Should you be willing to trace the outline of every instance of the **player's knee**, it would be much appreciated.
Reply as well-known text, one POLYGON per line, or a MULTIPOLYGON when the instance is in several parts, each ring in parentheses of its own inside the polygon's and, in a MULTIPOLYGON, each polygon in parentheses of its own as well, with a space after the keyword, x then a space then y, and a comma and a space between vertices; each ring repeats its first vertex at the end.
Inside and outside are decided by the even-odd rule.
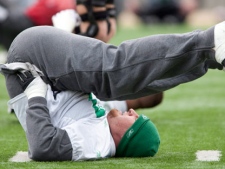
POLYGON ((107 22, 105 21, 99 21, 97 22, 99 30, 96 36, 95 37, 95 38, 100 40, 104 42, 108 42, 108 37, 107 39, 108 34, 107 31, 108 33, 107 22))
POLYGON ((19 45, 20 49, 22 47, 29 49, 27 48, 32 45, 45 38, 47 38, 47 35, 51 33, 51 32, 55 32, 52 30, 56 28, 54 28, 49 26, 38 26, 36 27, 32 27, 27 29, 23 31, 18 35, 17 36, 14 40, 11 45, 11 47, 17 46, 18 47, 19 45))
POLYGON ((20 33, 14 40, 11 45, 9 49, 8 54, 7 62, 16 62, 14 61, 25 62, 25 61, 29 62, 29 59, 27 58, 31 57, 31 53, 33 55, 35 55, 35 51, 39 50, 40 49, 44 46, 46 46, 45 43, 49 41, 49 36, 54 36, 50 34, 52 34, 52 31, 55 36, 55 31, 57 31, 58 30, 54 28, 49 26, 37 26, 39 27, 35 27, 29 28, 20 33))

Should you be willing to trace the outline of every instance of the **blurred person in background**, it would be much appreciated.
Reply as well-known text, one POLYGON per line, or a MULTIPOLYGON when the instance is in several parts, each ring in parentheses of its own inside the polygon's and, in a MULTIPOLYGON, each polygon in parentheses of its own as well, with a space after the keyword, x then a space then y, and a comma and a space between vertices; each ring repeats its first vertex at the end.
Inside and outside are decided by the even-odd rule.
POLYGON ((180 23, 184 22, 185 19, 187 15, 193 11, 198 8, 198 0, 126 0, 124 1, 125 5, 125 11, 130 11, 130 13, 134 14, 140 18, 142 22, 147 23, 145 24, 152 23, 180 23))
POLYGON ((75 33, 90 37, 94 37, 101 40, 105 42, 109 40, 115 34, 116 28, 115 11, 115 7, 112 0, 105 1, 105 0, 100 1, 96 0, 91 1, 91 0, 81 1, 83 0, 74 1, 76 0, 63 0, 65 1, 57 0, 34 0, 12 1, 8 1, 0 0, 0 43, 7 49, 8 49, 13 39, 23 30, 33 26, 48 25, 53 25, 52 20, 52 16, 56 14, 61 11, 69 9, 77 10, 77 12, 81 17, 82 21, 79 31, 78 29, 75 33), (78 3, 77 9, 76 9, 76 3, 78 3))
POLYGON ((46 25, 52 25, 51 17, 58 12, 62 10, 69 9, 75 9, 75 1, 73 0, 62 0, 64 1, 58 0, 23 0, 19 2, 20 1, 10 1, 0 0, 0 43, 7 51, 10 46, 10 45, 13 40, 19 33, 28 28, 33 26, 46 25))
POLYGON ((116 31, 116 25, 117 27, 116 20, 116 11, 115 7, 114 0, 77 0, 77 12, 80 16, 82 21, 79 28, 75 30, 75 33, 90 37, 94 37, 95 38, 104 41, 102 42, 107 42, 115 35, 116 31))
MULTIPOLYGON (((105 42, 108 42, 115 33, 116 32, 115 5, 113 4, 113 0, 100 0, 102 1, 94 0, 77 0, 63 0, 65 1, 57 0, 32 0, 12 1, 8 1, 0 0, 0 43, 7 51, 15 37, 21 32, 26 29, 30 27, 44 25, 53 25, 52 21, 52 17, 58 13, 62 11, 70 9, 75 11, 74 12, 81 16, 82 21, 79 26, 76 27, 76 31, 74 30, 72 32, 85 36, 96 38, 105 42), (76 2, 78 4, 76 9, 76 2)), ((76 14, 71 14, 71 10, 67 15, 72 15, 69 17, 76 17, 76 14)), ((4 57, 1 62, 1 63, 5 62, 5 56, 0 56, 0 57, 4 57)), ((69 22, 70 21, 77 18, 70 18, 69 22)), ((63 27, 62 23, 59 27, 63 27)), ((62 21, 63 24, 66 21, 62 21)))

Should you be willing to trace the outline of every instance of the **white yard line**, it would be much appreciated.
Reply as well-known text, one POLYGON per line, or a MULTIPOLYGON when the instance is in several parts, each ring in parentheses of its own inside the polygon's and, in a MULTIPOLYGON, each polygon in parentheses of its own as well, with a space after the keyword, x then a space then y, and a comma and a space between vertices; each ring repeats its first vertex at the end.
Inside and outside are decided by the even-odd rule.
POLYGON ((28 162, 32 160, 28 157, 28 152, 19 151, 16 153, 17 154, 8 160, 11 162, 28 162))
POLYGON ((220 161, 220 157, 222 156, 221 151, 215 150, 200 150, 196 152, 196 160, 199 161, 220 161))
MULTIPOLYGON (((199 161, 220 161, 220 157, 222 156, 221 151, 215 150, 200 150, 196 152, 196 160, 199 161)), ((28 162, 32 160, 28 157, 28 152, 18 151, 13 157, 8 160, 11 162, 28 162)))

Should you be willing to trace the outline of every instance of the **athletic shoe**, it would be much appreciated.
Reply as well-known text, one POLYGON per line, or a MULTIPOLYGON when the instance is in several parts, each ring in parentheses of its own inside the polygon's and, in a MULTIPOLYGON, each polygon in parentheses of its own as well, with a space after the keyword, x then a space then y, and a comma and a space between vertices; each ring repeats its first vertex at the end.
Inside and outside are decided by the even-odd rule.
POLYGON ((223 22, 222 22, 216 25, 214 30, 214 34, 215 48, 214 47, 215 51, 215 57, 217 62, 223 65, 224 69, 223 69, 225 72, 225 21, 223 22))
POLYGON ((19 72, 21 73, 29 71, 35 74, 35 73, 39 75, 40 76, 44 76, 42 72, 42 71, 39 70, 36 66, 29 63, 15 62, 14 63, 4 64, 0 64, 0 73, 5 74, 17 74, 19 72), (32 67, 32 71, 31 69, 32 67))
POLYGON ((43 76, 43 74, 36 66, 29 63, 15 62, 14 63, 6 64, 4 64, 0 65, 0 72, 4 74, 9 74, 16 75, 20 80, 18 81, 24 91, 27 87, 36 77, 43 76))

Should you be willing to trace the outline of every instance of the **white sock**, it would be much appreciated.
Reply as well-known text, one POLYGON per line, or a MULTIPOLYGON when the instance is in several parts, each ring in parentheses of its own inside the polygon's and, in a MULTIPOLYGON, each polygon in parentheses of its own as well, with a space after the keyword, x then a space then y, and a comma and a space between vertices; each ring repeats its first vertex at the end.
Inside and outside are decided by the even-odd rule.
POLYGON ((0 7, 0 22, 3 22, 8 16, 8 10, 5 8, 1 6, 0 7))
POLYGON ((225 21, 223 22, 222 22, 216 25, 214 30, 214 34, 215 48, 214 47, 215 51, 215 57, 217 61, 217 62, 221 64, 225 58, 225 21))

